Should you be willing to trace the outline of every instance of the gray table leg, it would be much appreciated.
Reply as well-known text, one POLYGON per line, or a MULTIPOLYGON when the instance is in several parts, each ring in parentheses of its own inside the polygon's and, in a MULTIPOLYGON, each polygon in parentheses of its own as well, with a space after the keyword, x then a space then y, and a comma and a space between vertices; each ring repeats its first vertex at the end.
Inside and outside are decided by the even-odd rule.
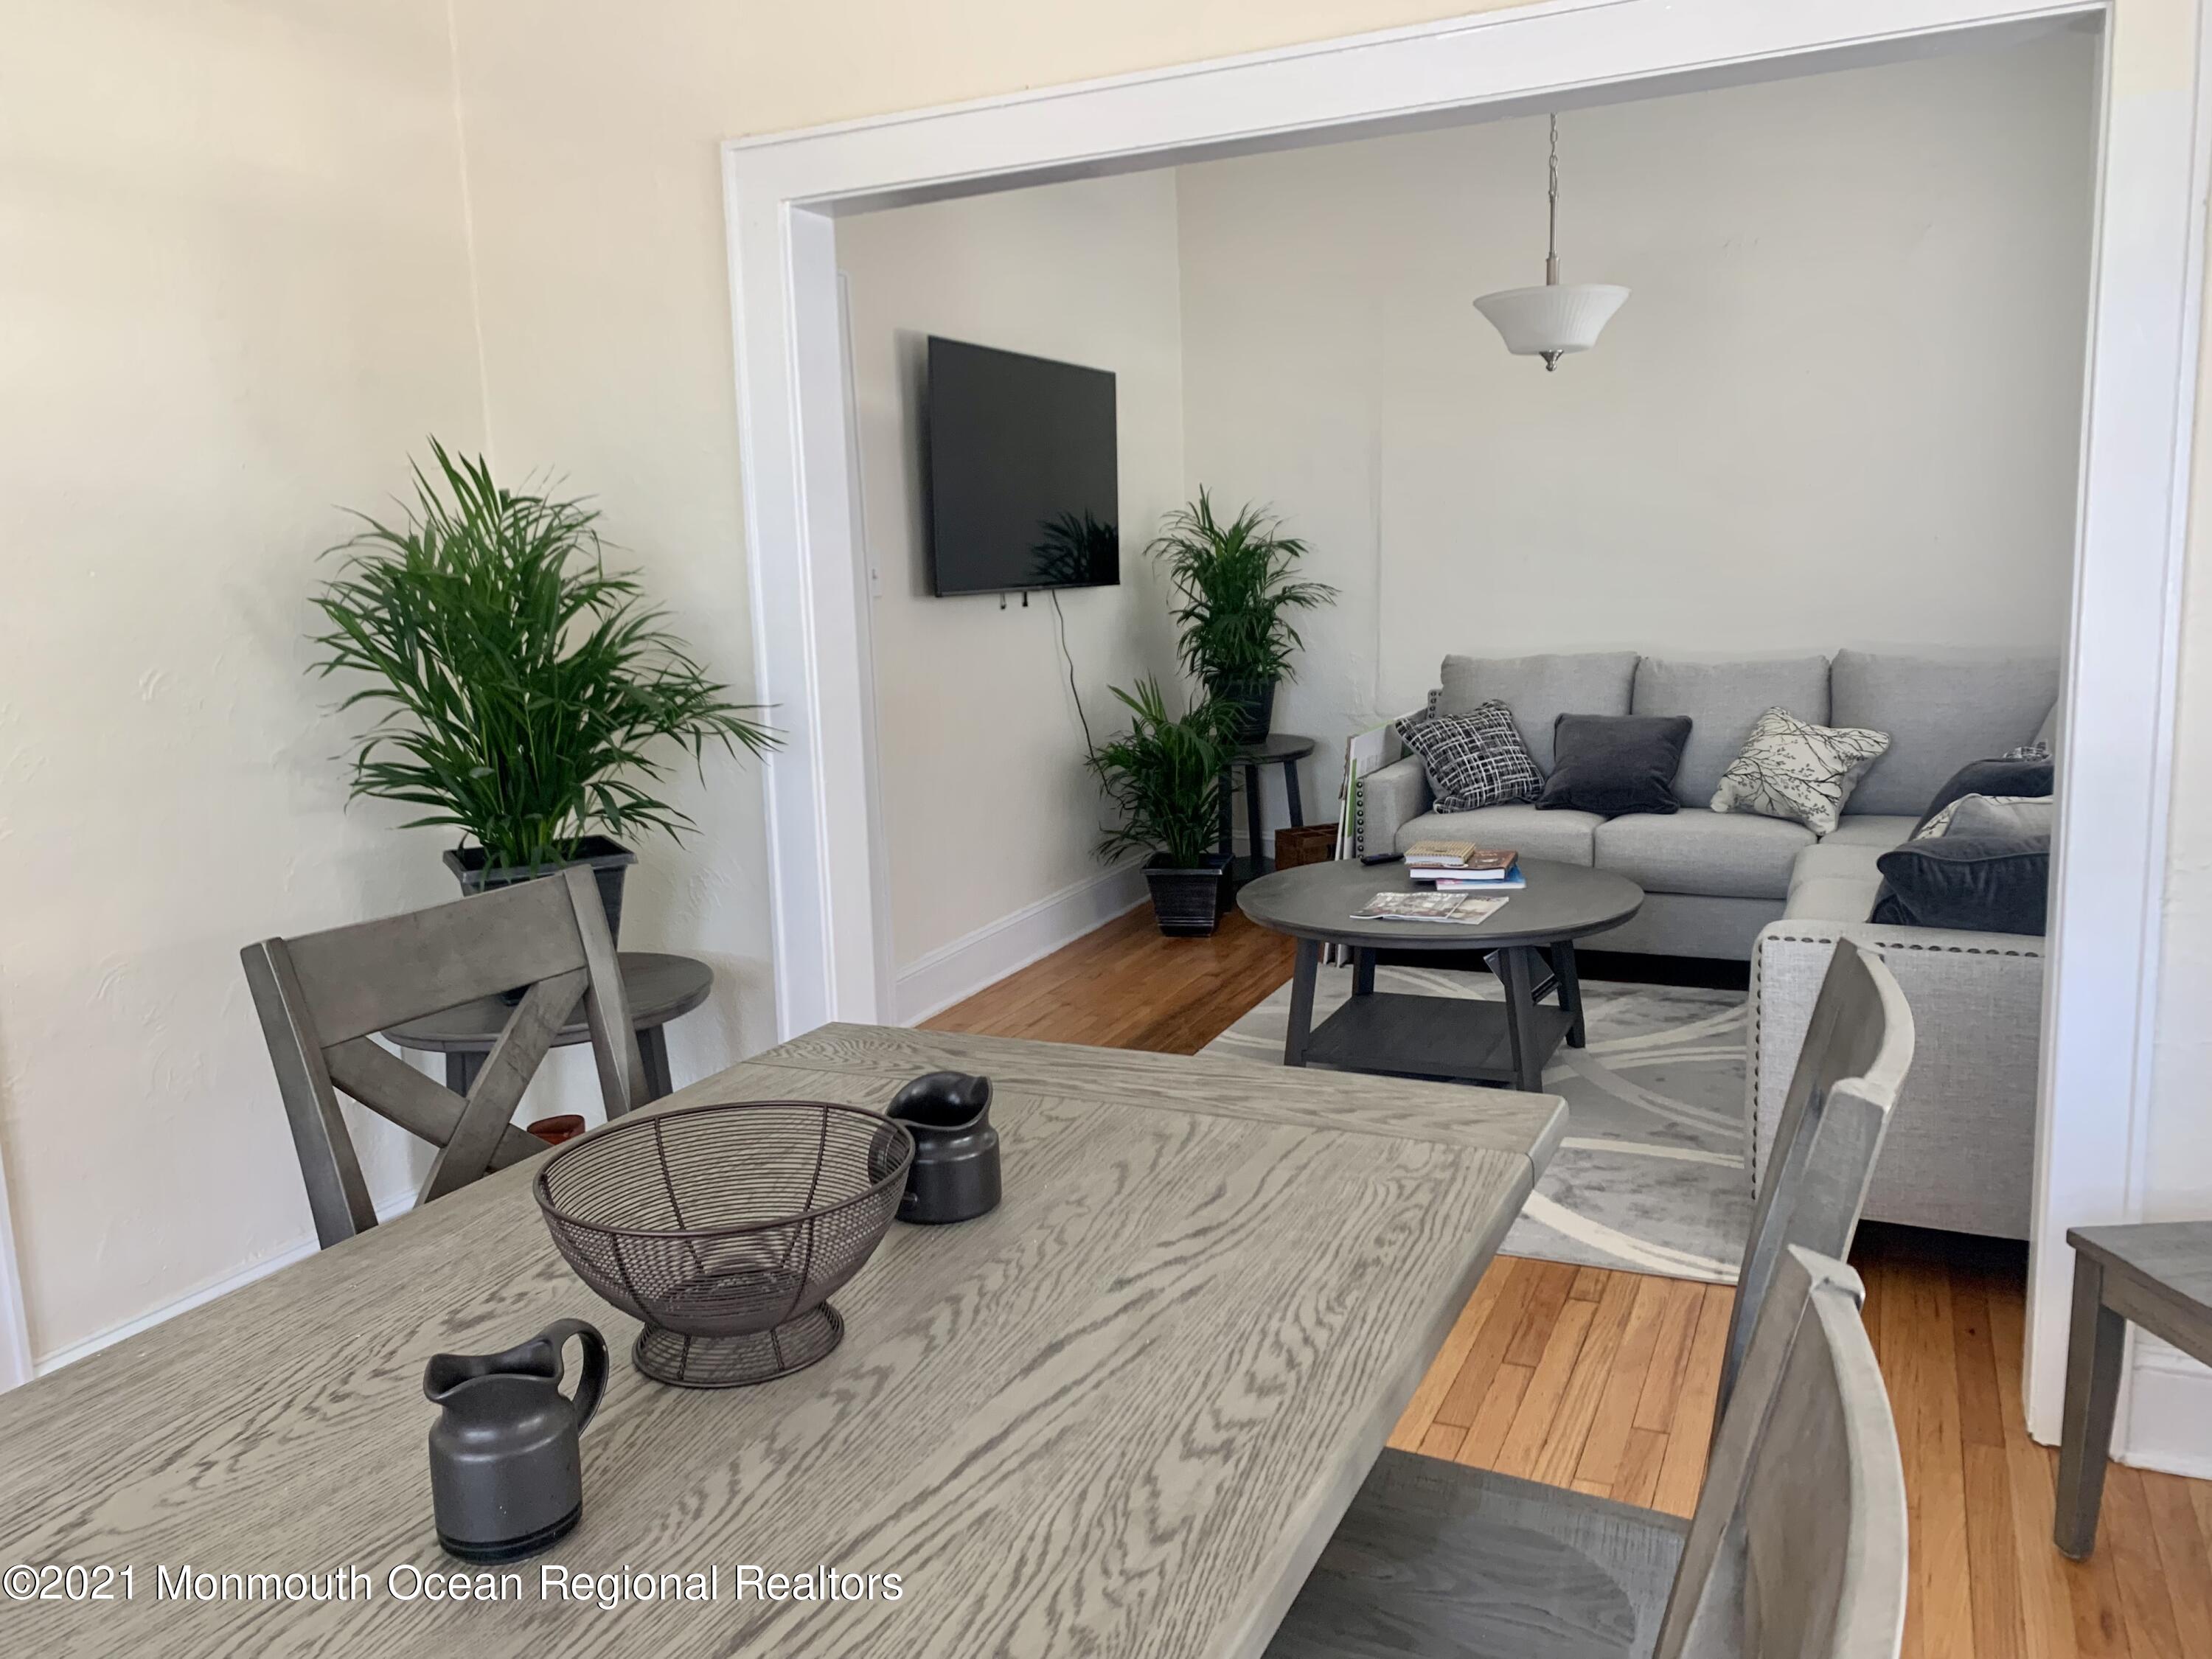
POLYGON ((1245 782, 1249 848, 1255 871, 1263 871, 1267 866, 1267 858, 1262 841, 1263 830, 1259 766, 1249 763, 1245 768, 1245 782))
POLYGON ((1373 949, 1360 948, 1354 951, 1352 995, 1365 996, 1372 994, 1374 991, 1377 954, 1373 949))
POLYGON ((1302 939, 1297 941, 1285 1049, 1285 1066, 1304 1066, 1310 1037, 1315 989, 1321 945, 1317 941, 1302 939))
POLYGON ((1574 941, 1565 940, 1549 948, 1553 969, 1559 986, 1561 1009, 1571 1015, 1572 1022, 1565 1038, 1568 1046, 1578 1048, 1585 1047, 1585 1026, 1574 941))
POLYGON ((1218 796, 1218 853, 1225 860, 1233 859, 1233 817, 1234 768, 1224 767, 1220 776, 1218 796))
POLYGON ((486 1053, 453 1050, 445 1055, 446 1085, 450 1091, 465 1097, 469 1093, 488 1056, 486 1053))
POLYGON ((1304 823, 1302 807, 1297 760, 1294 757, 1285 761, 1285 773, 1289 819, 1292 827, 1303 827, 1304 823))
POLYGON ((2076 1560, 2087 1557, 2094 1545, 2115 1413, 2126 1322, 2102 1303, 2102 1267, 2087 1255, 2076 1253, 2053 1540, 2061 1553, 2076 1560))
POLYGON ((1541 1083, 1541 1059, 1533 1019, 1534 1006, 1528 949, 1509 946, 1498 951, 1516 1087, 1524 1091, 1538 1091, 1541 1083))
POLYGON ((639 1030, 638 1036, 646 1077, 645 1102, 659 1100, 673 1092, 664 1026, 654 1026, 639 1030))

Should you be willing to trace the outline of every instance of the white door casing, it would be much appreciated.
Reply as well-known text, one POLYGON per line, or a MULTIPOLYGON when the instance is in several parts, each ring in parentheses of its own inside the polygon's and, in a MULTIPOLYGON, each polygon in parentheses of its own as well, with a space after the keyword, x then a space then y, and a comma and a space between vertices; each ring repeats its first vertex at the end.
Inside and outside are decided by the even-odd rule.
POLYGON ((1765 78, 1996 41, 2006 33, 2105 23, 2106 76, 2084 426, 2080 533, 2069 645, 2045 1048, 2027 1378, 2031 1427, 2056 1437, 2070 1264, 2063 1227, 2138 1214, 2148 1109, 2197 328, 2206 140, 2200 0, 1556 0, 1552 3, 728 144, 723 149, 747 538, 760 695, 776 705, 790 740, 766 765, 779 1035, 790 1036, 829 1019, 890 1019, 882 969, 890 921, 878 850, 863 557, 854 533, 832 222, 839 213, 1256 150, 1765 78))

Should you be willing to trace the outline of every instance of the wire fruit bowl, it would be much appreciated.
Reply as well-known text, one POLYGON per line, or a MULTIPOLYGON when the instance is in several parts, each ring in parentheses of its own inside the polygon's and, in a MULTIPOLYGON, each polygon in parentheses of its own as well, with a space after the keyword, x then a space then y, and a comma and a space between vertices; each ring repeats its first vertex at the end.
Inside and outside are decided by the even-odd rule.
POLYGON ((553 1153, 532 1186, 555 1244, 572 1267, 602 1297, 644 1322, 632 1359, 647 1377, 680 1387, 722 1388, 763 1382, 815 1364, 836 1347, 845 1326, 828 1300, 871 1256, 896 1214, 915 1149, 910 1134, 893 1120, 859 1108, 817 1102, 775 1101, 703 1105, 621 1120, 553 1153))

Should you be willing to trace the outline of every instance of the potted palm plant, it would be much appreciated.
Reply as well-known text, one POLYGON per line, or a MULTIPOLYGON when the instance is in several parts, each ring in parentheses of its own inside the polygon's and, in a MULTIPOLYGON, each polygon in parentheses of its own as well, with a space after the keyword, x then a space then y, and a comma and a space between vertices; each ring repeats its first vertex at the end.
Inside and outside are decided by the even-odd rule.
POLYGON ((1148 550, 1165 566, 1178 602, 1175 611, 1183 664, 1215 699, 1231 703, 1238 712, 1237 740, 1255 742, 1268 735, 1277 685, 1291 675, 1291 653, 1304 645, 1289 613, 1316 607, 1334 599, 1336 590, 1324 583, 1295 579, 1292 569, 1309 551, 1301 539, 1285 534, 1279 518, 1249 504, 1225 523, 1217 516, 1203 488, 1194 502, 1172 514, 1148 550))
POLYGON ((1129 730, 1091 750, 1089 759, 1121 821, 1104 833, 1098 849, 1100 858, 1112 861, 1135 851, 1149 854, 1145 867, 1158 927, 1169 936, 1205 936, 1214 933, 1222 905, 1225 861, 1216 851, 1224 775, 1235 746, 1236 710, 1217 701, 1201 701, 1180 715, 1171 714, 1158 680, 1146 678, 1130 690, 1110 688, 1132 716, 1129 730))
POLYGON ((763 754, 777 738, 691 658, 630 574, 609 570, 586 504, 498 487, 484 461, 453 456, 433 440, 434 474, 416 467, 414 498, 396 526, 363 515, 361 532, 335 550, 343 566, 314 601, 327 623, 314 672, 364 678, 340 706, 375 708, 380 715, 356 742, 350 793, 426 808, 410 825, 452 825, 466 839, 444 856, 466 892, 531 878, 580 861, 593 867, 612 928, 619 928, 623 873, 636 856, 614 837, 653 831, 679 838, 694 823, 654 792, 676 752, 685 751, 701 769, 708 746, 763 754))

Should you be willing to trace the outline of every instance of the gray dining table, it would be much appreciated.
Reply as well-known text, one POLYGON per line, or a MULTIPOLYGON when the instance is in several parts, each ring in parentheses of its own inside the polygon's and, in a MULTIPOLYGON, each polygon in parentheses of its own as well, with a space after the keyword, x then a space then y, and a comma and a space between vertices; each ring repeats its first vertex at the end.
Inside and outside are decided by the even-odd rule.
POLYGON ((530 1191, 535 1161, 505 1170, 0 1397, 0 1652, 30 1655, 608 1656, 1139 1656, 1239 1659, 1260 1654, 1565 1130, 1556 1097, 901 1029, 830 1024, 679 1091, 651 1111, 722 1099, 808 1098, 882 1108, 903 1080, 940 1067, 989 1074, 1004 1144, 1006 1200, 995 1212, 956 1227, 894 1227, 872 1261, 835 1298, 848 1325, 844 1344, 814 1368, 757 1388, 702 1393, 651 1383, 626 1364, 636 1323, 596 1300, 554 1252, 530 1191), (441 1553, 431 1529, 422 1369, 436 1351, 495 1352, 568 1316, 598 1323, 618 1356, 604 1405, 584 1436, 581 1525, 545 1555, 504 1570, 465 1569, 441 1553), (795 1581, 828 1568, 845 1595, 802 1601, 795 1581))

